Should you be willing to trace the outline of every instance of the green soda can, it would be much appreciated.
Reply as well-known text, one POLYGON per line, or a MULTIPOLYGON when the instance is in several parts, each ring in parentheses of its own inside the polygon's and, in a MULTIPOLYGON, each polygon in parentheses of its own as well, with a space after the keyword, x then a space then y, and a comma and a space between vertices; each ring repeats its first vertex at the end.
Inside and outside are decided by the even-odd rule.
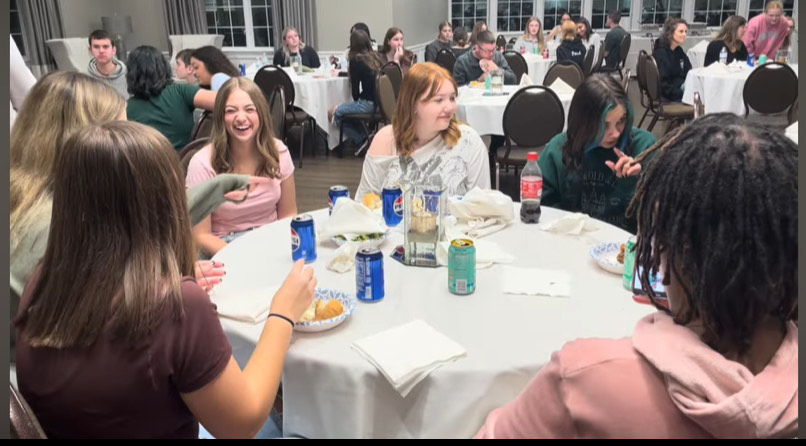
POLYGON ((635 270, 635 259, 636 255, 634 251, 637 240, 635 236, 631 236, 628 240, 625 247, 623 279, 623 285, 625 289, 632 291, 633 278, 635 270))
POLYGON ((448 255, 449 284, 449 291, 454 294, 461 295, 467 295, 472 294, 475 290, 476 264, 476 250, 472 240, 464 239, 456 239, 451 242, 448 255))

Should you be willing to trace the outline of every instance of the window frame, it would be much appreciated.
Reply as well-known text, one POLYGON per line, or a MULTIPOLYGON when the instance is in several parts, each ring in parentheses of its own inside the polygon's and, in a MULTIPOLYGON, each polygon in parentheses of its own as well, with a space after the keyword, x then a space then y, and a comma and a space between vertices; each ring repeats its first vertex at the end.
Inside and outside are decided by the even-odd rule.
MULTIPOLYGON (((221 51, 236 53, 241 52, 245 53, 256 52, 273 52, 277 47, 275 41, 275 46, 255 46, 255 27, 253 21, 253 7, 252 0, 241 0, 241 6, 231 7, 234 9, 241 9, 243 12, 243 27, 246 39, 246 46, 223 46, 221 51)), ((267 17, 268 21, 268 27, 269 41, 275 38, 274 34, 276 25, 273 22, 273 17, 270 12, 267 17)), ((263 6, 263 10, 268 6, 274 9, 273 0, 265 0, 265 5, 255 5, 253 6, 259 7, 263 6)), ((238 29, 241 26, 233 26, 231 23, 227 26, 218 28, 226 30, 238 29)), ((207 24, 208 28, 208 32, 213 34, 218 33, 217 28, 207 24)), ((215 12, 220 11, 222 7, 218 5, 218 1, 213 1, 216 7, 215 12)), ((205 21, 208 12, 207 5, 205 1, 205 21)), ((232 0, 227 0, 229 4, 232 0)))

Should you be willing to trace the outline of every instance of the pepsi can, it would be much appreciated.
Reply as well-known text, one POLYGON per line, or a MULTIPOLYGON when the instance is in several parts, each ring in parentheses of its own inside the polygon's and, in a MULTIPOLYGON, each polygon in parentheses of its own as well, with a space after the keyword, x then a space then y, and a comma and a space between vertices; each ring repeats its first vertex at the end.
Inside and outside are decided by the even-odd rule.
POLYGON ((382 195, 382 201, 383 215, 386 225, 391 227, 396 226, 402 221, 404 208, 403 205, 403 195, 402 190, 398 185, 397 187, 383 188, 382 195))
POLYGON ((330 188, 328 195, 329 210, 329 214, 332 214, 333 207, 337 199, 343 197, 350 198, 349 190, 346 186, 340 185, 335 185, 330 188))
POLYGON ((246 65, 244 64, 239 64, 239 67, 241 76, 245 76, 246 74, 246 65))
POLYGON ((313 218, 308 214, 303 214, 295 217, 291 220, 291 238, 292 258, 295 262, 300 259, 304 259, 306 263, 310 263, 316 260, 317 256, 316 251, 316 242, 313 218))
POLYGON ((362 301, 367 302, 375 302, 384 299, 384 284, 383 257, 381 251, 377 248, 366 248, 358 251, 356 255, 356 274, 357 298, 362 301))

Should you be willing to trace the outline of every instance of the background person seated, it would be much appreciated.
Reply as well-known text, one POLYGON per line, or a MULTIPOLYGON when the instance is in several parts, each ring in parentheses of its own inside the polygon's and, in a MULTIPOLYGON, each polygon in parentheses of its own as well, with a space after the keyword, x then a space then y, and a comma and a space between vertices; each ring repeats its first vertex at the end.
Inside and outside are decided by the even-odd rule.
POLYGON ((578 34, 577 25, 571 21, 566 21, 562 26, 562 41, 557 50, 557 62, 570 61, 574 63, 581 69, 583 64, 586 53, 586 48, 578 34))
POLYGON ((448 21, 444 21, 439 24, 439 27, 437 39, 427 45, 425 51, 425 62, 435 62, 439 51, 443 49, 451 50, 451 46, 453 35, 453 31, 451 27, 451 23, 448 21))
POLYGON ((748 57, 748 52, 742 40, 745 30, 747 21, 742 17, 738 16, 731 16, 725 22, 714 40, 708 44, 704 61, 704 67, 719 61, 721 50, 725 49, 727 53, 727 58, 726 63, 729 64, 735 60, 742 61, 746 61, 748 57))
POLYGON ((320 67, 320 62, 319 57, 314 48, 301 41, 301 40, 295 27, 288 27, 283 30, 282 37, 283 42, 282 49, 274 53, 273 64, 286 67, 290 66, 292 56, 300 55, 302 65, 311 68, 316 68, 320 67))
POLYGON ((545 47, 542 24, 538 18, 533 16, 528 19, 524 33, 524 34, 518 37, 513 46, 513 51, 520 52, 522 47, 524 53, 533 54, 542 54, 542 52, 545 47))
POLYGON ((495 70, 502 69, 504 76, 504 84, 511 85, 517 84, 519 81, 504 57, 501 53, 496 50, 495 39, 492 32, 488 31, 481 31, 477 37, 477 41, 472 50, 464 54, 457 59, 454 66, 453 75, 456 82, 460 87, 468 84, 473 81, 485 82, 486 76, 495 70))
POLYGON ((742 39, 747 49, 748 53, 753 55, 757 59, 762 55, 766 55, 768 59, 773 60, 792 29, 784 16, 783 4, 779 0, 774 0, 767 3, 765 14, 760 14, 750 19, 747 25, 745 33, 742 39))
POLYGON ((685 20, 680 18, 670 18, 665 21, 663 32, 656 45, 653 56, 657 62, 661 85, 661 99, 674 102, 679 101, 683 98, 683 88, 688 71, 692 68, 691 62, 682 47, 687 37, 687 24, 685 20))

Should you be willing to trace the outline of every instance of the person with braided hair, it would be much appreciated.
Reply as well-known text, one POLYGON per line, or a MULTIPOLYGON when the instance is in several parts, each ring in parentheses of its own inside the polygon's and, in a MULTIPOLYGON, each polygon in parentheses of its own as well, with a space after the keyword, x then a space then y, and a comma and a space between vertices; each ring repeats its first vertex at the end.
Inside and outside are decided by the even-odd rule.
POLYGON ((651 146, 657 140, 650 132, 632 126, 634 115, 630 100, 620 84, 607 74, 594 74, 586 79, 573 96, 569 110, 567 131, 552 138, 539 158, 539 165, 543 174, 542 204, 574 212, 581 212, 635 233, 635 221, 625 216, 626 208, 634 193, 641 165, 634 162, 634 158, 651 146))
POLYGON ((798 327, 796 322, 798 279, 798 147, 783 134, 727 113, 707 115, 666 135, 646 153, 655 152, 643 172, 628 211, 638 216, 637 264, 644 266, 640 281, 659 311, 639 320, 631 337, 619 339, 578 339, 563 346, 514 401, 490 414, 477 438, 794 438, 798 431, 798 327), (668 296, 668 310, 656 300, 648 279, 661 272, 668 296))

